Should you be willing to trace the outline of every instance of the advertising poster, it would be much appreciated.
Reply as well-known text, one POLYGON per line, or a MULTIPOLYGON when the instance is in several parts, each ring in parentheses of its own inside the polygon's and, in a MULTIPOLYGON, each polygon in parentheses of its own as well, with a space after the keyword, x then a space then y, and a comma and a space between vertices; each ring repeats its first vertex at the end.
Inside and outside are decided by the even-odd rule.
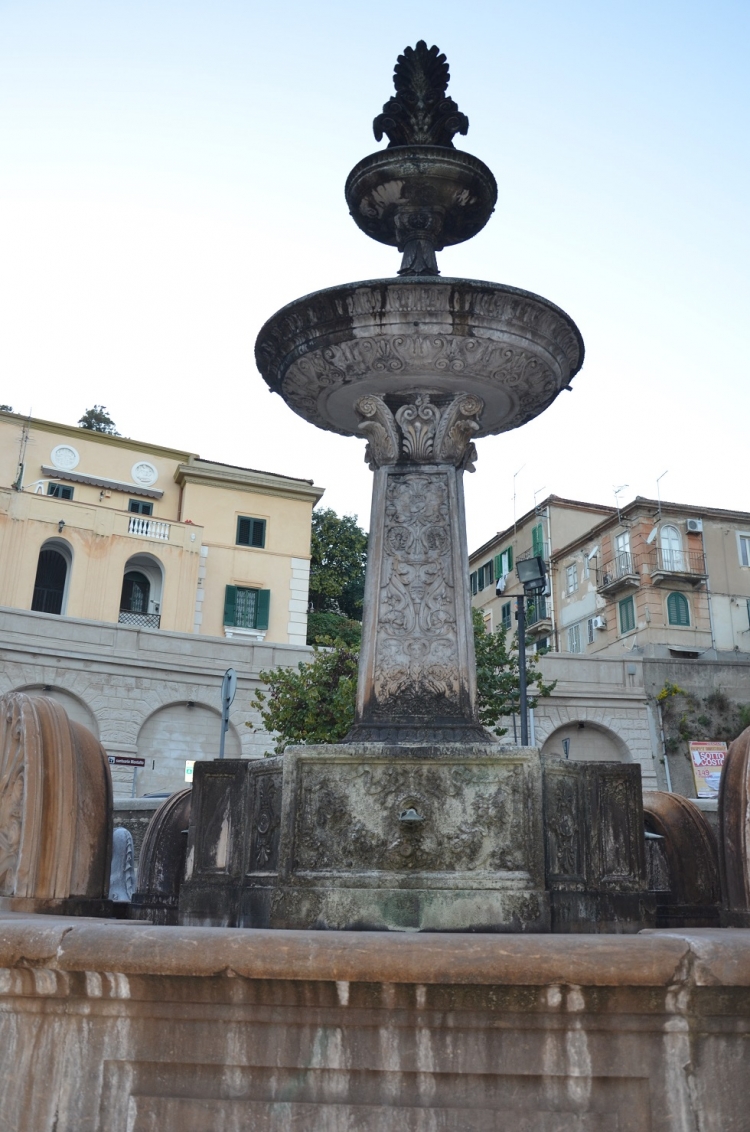
POLYGON ((723 742, 690 742, 689 745, 697 798, 718 798, 721 773, 727 750, 727 744, 723 742))

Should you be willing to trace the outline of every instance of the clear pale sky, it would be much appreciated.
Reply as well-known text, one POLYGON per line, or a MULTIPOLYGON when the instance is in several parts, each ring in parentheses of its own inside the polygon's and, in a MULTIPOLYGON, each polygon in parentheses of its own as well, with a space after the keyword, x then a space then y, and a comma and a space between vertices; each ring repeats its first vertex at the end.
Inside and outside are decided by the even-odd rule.
POLYGON ((13 2, 0 2, 0 401, 33 415, 73 423, 93 402, 105 403, 123 435, 200 452, 205 457, 313 479, 327 489, 322 503, 369 522, 370 481, 360 441, 332 436, 303 422, 267 391, 253 364, 253 344, 261 324, 281 305, 308 292, 343 282, 395 274, 399 255, 361 235, 347 214, 342 187, 354 162, 377 148, 370 124, 390 94, 395 56, 421 37, 445 50, 451 67, 451 93, 472 123, 460 145, 492 167, 499 184, 498 208, 483 234, 438 256, 443 274, 494 280, 535 291, 566 309, 581 329, 588 350, 583 371, 544 415, 521 431, 481 441, 477 473, 466 480, 470 548, 513 521, 513 473, 519 515, 548 493, 612 503, 614 487, 627 485, 620 498, 655 494, 659 474, 663 499, 748 510, 748 350, 750 3, 655 0, 477 0, 472 4, 383 0, 379 4, 136 0, 13 2))

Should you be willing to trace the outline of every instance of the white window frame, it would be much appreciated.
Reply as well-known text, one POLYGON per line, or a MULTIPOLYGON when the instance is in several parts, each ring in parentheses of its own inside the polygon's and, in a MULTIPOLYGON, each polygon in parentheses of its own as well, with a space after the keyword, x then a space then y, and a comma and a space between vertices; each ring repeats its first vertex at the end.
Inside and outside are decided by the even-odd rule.
POLYGON ((568 627, 567 632, 568 652, 572 654, 579 655, 583 653, 583 645, 581 637, 581 622, 578 622, 568 627))
POLYGON ((569 595, 576 592, 579 587, 579 579, 578 566, 577 562, 574 562, 565 567, 566 573, 566 593, 569 595), (574 579, 574 584, 571 586, 571 580, 574 579))
POLYGON ((592 617, 587 619, 587 644, 594 644, 595 640, 594 618, 592 617))
POLYGON ((741 568, 750 568, 750 532, 740 531, 736 532, 738 556, 739 563, 741 568), (744 549, 747 561, 743 561, 743 551, 744 549))

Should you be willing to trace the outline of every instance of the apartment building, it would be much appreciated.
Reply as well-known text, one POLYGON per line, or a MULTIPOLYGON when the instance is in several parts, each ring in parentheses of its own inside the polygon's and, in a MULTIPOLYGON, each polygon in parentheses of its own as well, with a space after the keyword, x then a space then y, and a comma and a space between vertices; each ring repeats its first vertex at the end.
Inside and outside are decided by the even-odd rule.
POLYGON ((110 757, 116 795, 140 795, 183 787, 186 762, 218 755, 221 678, 231 666, 240 677, 226 742, 226 757, 258 757, 274 747, 250 705, 262 669, 296 664, 308 655, 306 640, 312 508, 324 492, 309 481, 206 460, 192 453, 0 411, 0 692, 19 690, 51 696, 98 736, 110 757))

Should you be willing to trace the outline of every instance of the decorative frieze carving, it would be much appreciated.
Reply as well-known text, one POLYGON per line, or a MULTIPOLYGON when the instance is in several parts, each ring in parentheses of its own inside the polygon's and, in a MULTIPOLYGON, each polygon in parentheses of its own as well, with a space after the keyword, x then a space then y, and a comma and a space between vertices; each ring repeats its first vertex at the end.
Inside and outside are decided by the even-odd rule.
POLYGON ((473 472, 477 453, 471 437, 480 429, 478 419, 485 404, 475 395, 460 392, 444 407, 433 404, 429 393, 416 393, 414 400, 401 405, 394 415, 382 397, 370 395, 360 398, 355 407, 358 414, 364 418, 358 430, 369 438, 365 458, 371 468, 395 464, 400 460, 417 464, 451 464, 473 472))

